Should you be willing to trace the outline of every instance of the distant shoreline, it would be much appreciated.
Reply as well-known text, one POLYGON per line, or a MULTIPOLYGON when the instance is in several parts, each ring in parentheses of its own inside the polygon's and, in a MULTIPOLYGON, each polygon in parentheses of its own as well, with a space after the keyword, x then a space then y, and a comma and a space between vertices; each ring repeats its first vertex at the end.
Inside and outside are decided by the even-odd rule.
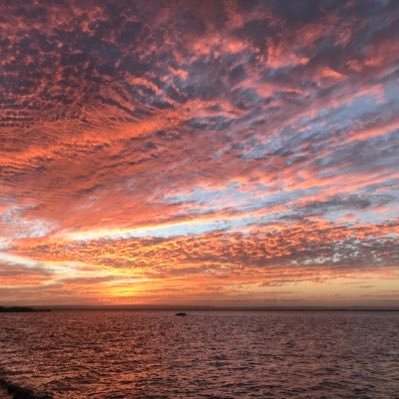
POLYGON ((47 312, 52 311, 49 309, 43 309, 35 308, 24 306, 16 306, 8 307, 0 306, 0 313, 23 313, 42 312, 47 312))

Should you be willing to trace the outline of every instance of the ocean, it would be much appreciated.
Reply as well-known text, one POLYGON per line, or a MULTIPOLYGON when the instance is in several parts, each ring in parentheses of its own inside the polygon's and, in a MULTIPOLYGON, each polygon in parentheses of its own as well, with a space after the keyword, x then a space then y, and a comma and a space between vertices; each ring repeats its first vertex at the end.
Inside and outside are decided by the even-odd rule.
POLYGON ((186 317, 176 317, 173 311, 53 311, 40 313, 0 314, 0 380, 29 389, 35 398, 45 393, 54 399, 111 398, 263 398, 335 398, 358 398, 387 399, 399 398, 399 312, 337 311, 190 311, 186 317))

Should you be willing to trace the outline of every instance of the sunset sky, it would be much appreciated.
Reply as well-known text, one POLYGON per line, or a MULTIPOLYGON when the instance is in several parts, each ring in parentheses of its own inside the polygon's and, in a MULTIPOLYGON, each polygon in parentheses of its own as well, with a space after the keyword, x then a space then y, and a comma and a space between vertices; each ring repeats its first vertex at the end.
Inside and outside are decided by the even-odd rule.
POLYGON ((323 1, 199 1, 2 1, 0 4, 0 304, 60 305, 157 304, 281 306, 329 305, 399 306, 399 2, 395 0, 323 1))

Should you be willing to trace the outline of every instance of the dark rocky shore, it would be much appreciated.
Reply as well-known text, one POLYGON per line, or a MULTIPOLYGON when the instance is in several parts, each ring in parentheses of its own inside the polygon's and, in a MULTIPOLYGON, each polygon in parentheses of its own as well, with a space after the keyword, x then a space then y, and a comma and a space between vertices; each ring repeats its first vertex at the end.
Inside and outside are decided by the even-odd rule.
MULTIPOLYGON (((0 388, 2 388, 8 393, 11 398, 16 399, 54 399, 48 394, 37 393, 27 388, 22 387, 16 384, 10 382, 0 377, 0 388)), ((0 394, 1 396, 1 391, 0 394)))

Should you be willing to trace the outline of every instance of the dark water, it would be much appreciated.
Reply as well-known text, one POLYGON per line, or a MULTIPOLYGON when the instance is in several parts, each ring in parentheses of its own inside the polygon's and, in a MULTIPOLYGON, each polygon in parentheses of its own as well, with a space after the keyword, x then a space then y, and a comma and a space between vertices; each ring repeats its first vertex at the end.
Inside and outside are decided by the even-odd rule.
POLYGON ((78 311, 24 314, 0 314, 0 367, 3 378, 40 392, 48 392, 55 398, 316 398, 399 398, 399 313, 387 312, 192 312, 185 318, 176 317, 173 312, 78 311))

